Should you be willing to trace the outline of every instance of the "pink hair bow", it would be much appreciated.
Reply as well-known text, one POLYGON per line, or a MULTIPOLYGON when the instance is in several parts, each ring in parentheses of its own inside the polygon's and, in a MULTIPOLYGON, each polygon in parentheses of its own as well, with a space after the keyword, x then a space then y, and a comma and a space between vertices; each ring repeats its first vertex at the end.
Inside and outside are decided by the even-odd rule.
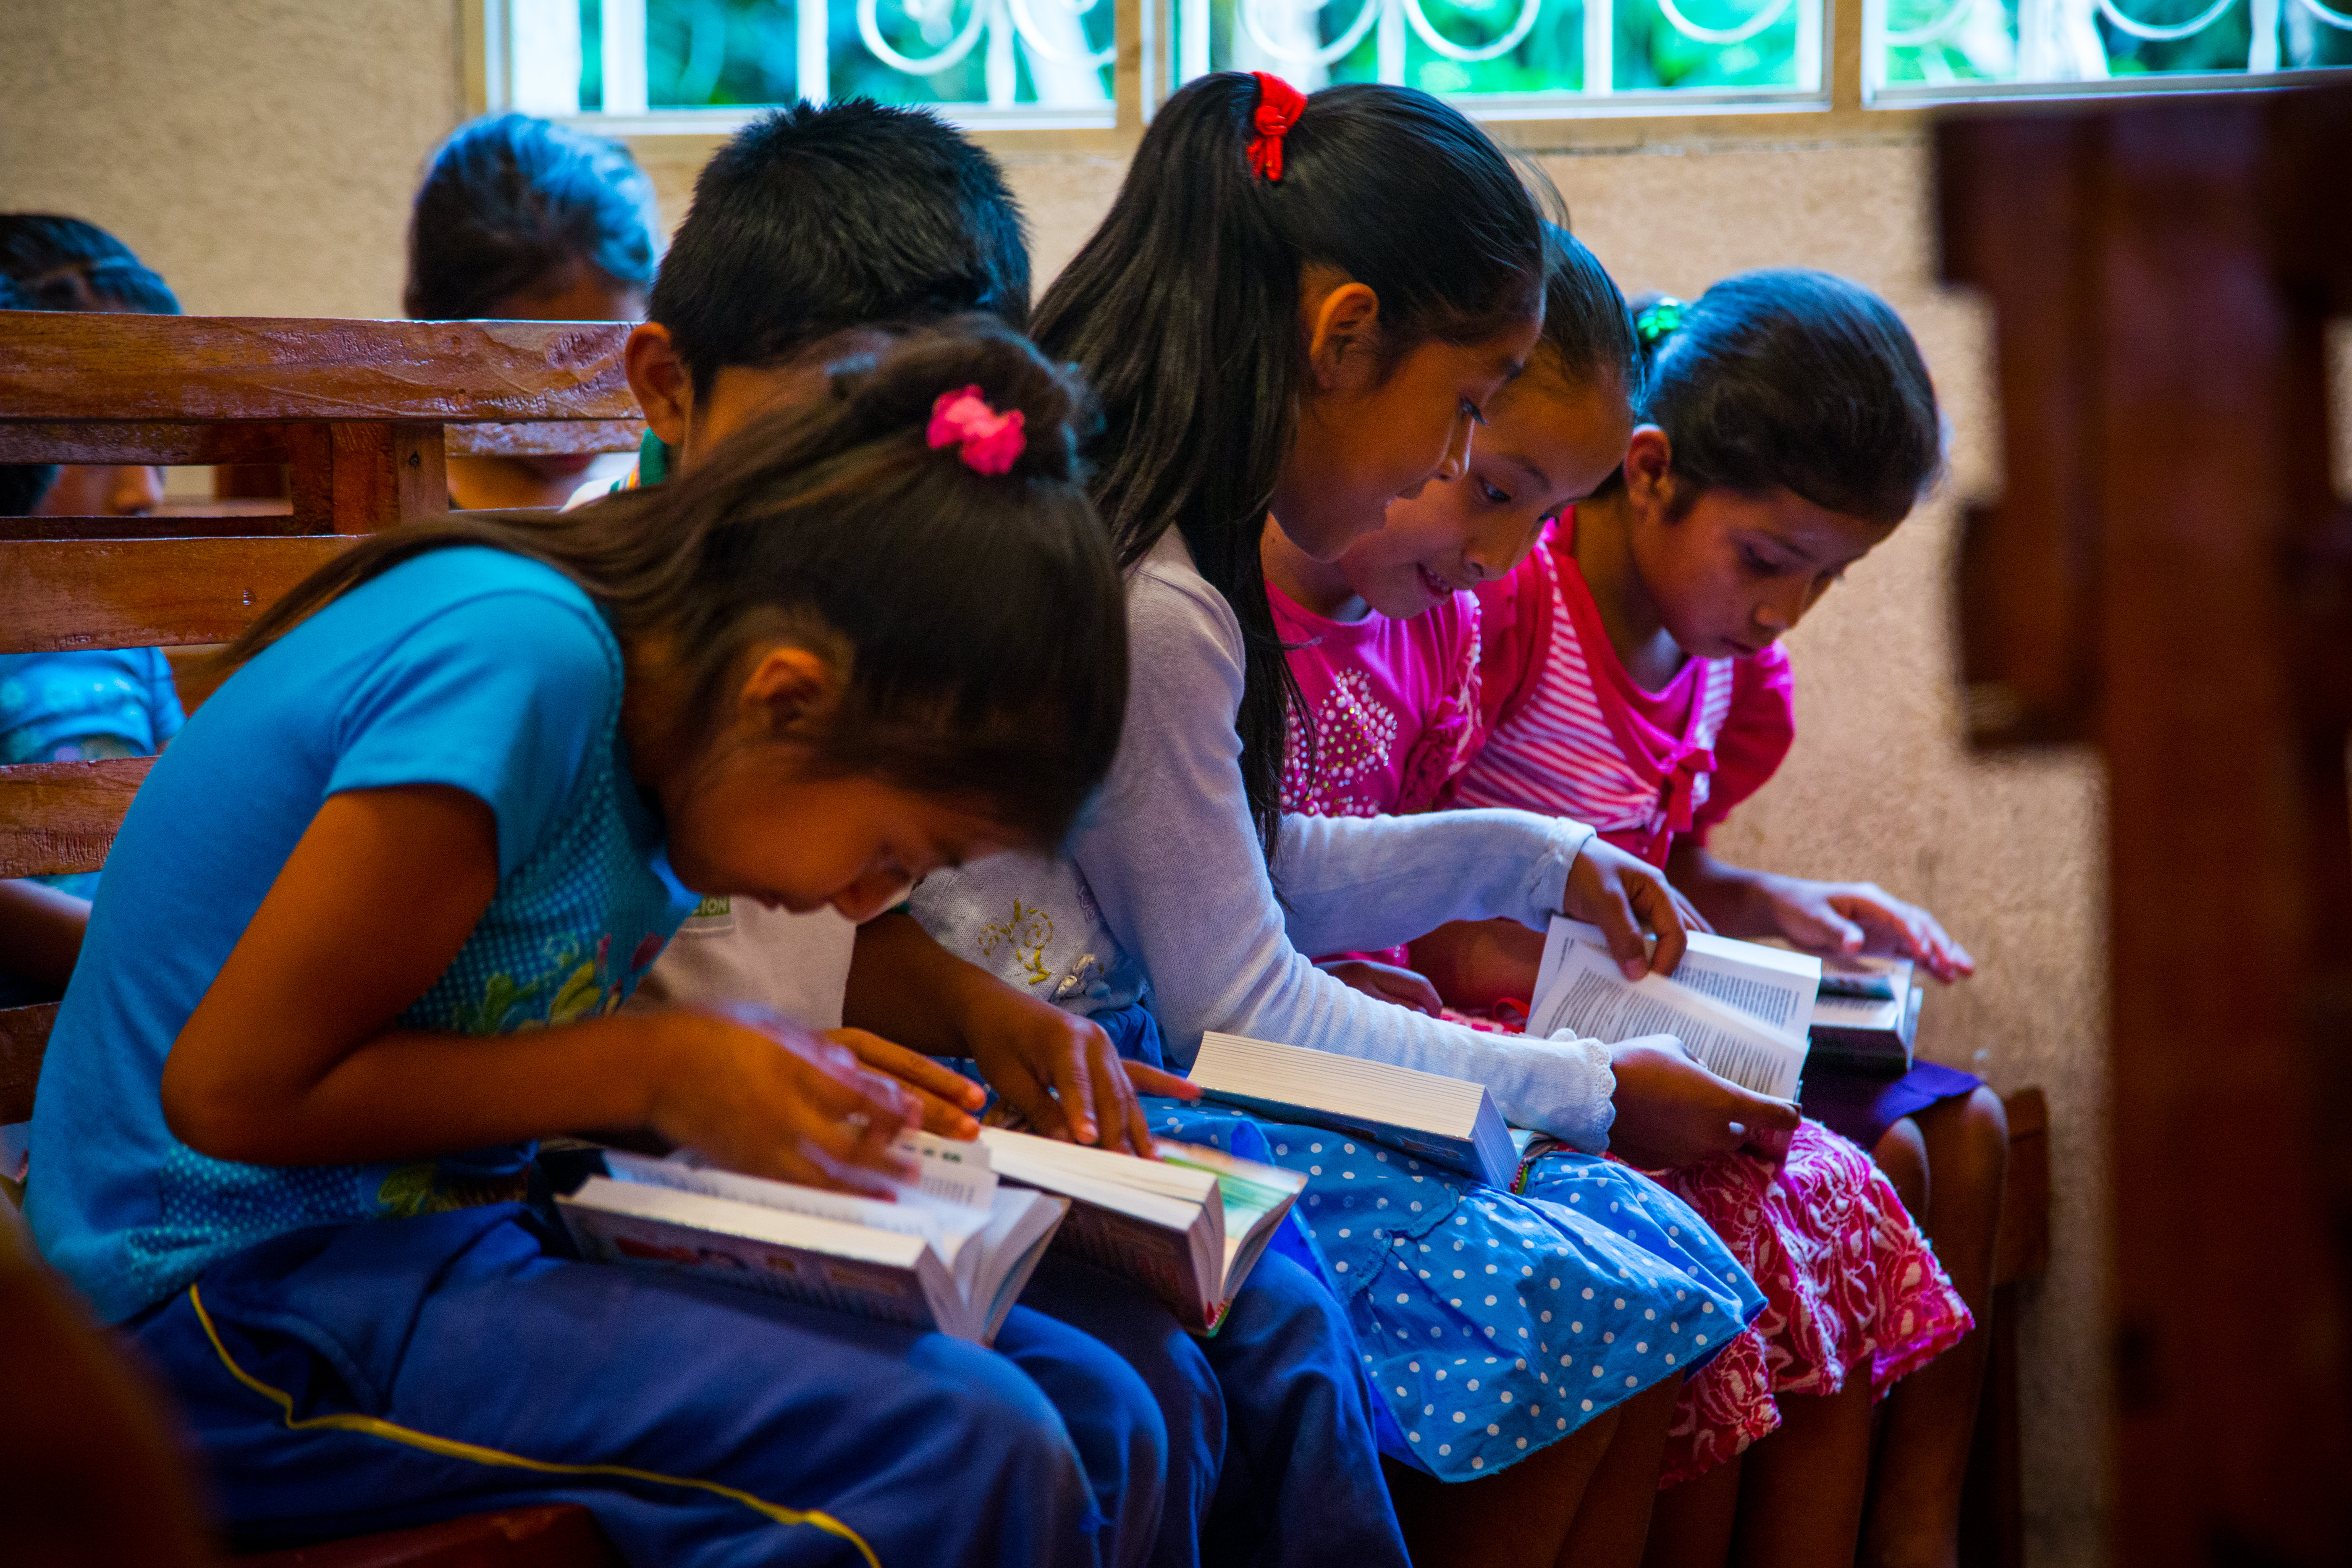
POLYGON ((1001 415, 986 402, 981 387, 976 384, 942 394, 935 402, 926 438, 934 450, 959 444, 961 459, 976 471, 990 476, 1005 474, 1025 448, 1024 415, 1019 408, 1001 415))

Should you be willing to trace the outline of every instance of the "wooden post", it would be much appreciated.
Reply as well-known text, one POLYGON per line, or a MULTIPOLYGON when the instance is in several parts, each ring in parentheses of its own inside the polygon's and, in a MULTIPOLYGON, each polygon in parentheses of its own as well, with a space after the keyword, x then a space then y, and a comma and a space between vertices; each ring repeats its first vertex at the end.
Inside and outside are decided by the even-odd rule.
POLYGON ((2352 549, 2330 496, 2322 334, 2326 315, 2352 306, 2352 89, 1948 120, 1936 135, 1946 274, 1992 297, 2008 484, 2000 503, 1970 518, 1960 570, 1969 714, 1987 743, 2095 737, 2108 768, 2117 1501, 2113 1561, 2136 1567, 2344 1563, 2352 1533, 2352 857, 2344 757, 2352 714, 2352 549))

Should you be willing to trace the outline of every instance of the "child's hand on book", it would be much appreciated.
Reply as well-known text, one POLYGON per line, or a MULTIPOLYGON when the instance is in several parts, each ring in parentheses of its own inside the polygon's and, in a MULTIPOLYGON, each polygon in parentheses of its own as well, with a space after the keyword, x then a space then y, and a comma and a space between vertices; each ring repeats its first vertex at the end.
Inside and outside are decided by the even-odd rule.
POLYGON ((866 1069, 850 1051, 761 1008, 722 1010, 681 1009, 667 1016, 679 1048, 678 1068, 659 1084, 647 1120, 653 1130, 673 1143, 697 1148, 725 1170, 887 1198, 918 1173, 890 1148, 900 1129, 921 1116, 913 1094, 892 1079, 866 1069))
POLYGON ((973 999, 962 1025, 964 1040, 986 1080, 1037 1135, 1154 1158, 1155 1150, 1139 1093, 1196 1100, 1200 1091, 1183 1079, 1120 1058, 1105 1031, 1090 1021, 1008 986, 993 985, 973 999))
POLYGON ((986 1093, 982 1087, 940 1062, 862 1029, 845 1028, 825 1031, 825 1038, 851 1051, 864 1066, 894 1078, 919 1106, 922 1130, 940 1136, 968 1141, 978 1136, 977 1113, 985 1108, 986 1093))
POLYGON ((1825 955, 1897 955, 1916 960, 1940 980, 1948 983, 1974 973, 1975 960, 1925 910, 1892 897, 1872 882, 1838 883, 1775 877, 1761 889, 1769 912, 1780 933, 1800 950, 1825 955))
POLYGON ((1441 1016, 1443 1002, 1430 980, 1411 969, 1375 961, 1353 958, 1325 960, 1316 965, 1346 985, 1381 1000, 1407 1007, 1433 1016, 1441 1016))
POLYGON ((1754 1093, 1720 1078, 1691 1058, 1680 1041, 1669 1036, 1645 1036, 1611 1047, 1615 1079, 1615 1119, 1610 1133, 1610 1151, 1640 1169, 1677 1169, 1740 1149, 1775 1163, 1784 1159, 1801 1113, 1796 1105, 1754 1093))
POLYGON ((1563 900, 1563 913, 1599 928, 1628 981, 1639 980, 1645 972, 1671 975, 1684 954, 1685 931, 1712 931, 1713 928, 1655 867, 1596 837, 1586 845, 1571 867, 1563 900), (1655 938, 1654 949, 1644 941, 1644 931, 1655 938))

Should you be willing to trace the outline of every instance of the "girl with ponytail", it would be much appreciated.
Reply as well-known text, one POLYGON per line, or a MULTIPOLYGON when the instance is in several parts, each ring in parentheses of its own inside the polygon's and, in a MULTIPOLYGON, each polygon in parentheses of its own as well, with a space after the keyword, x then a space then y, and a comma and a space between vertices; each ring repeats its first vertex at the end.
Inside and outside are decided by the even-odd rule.
MULTIPOLYGON (((1581 1149, 1591 1185, 1576 1205, 1536 1205, 1326 1132, 1156 1100, 1153 1130, 1253 1152, 1309 1175, 1299 1212, 1359 1342, 1336 1377, 1365 1377, 1415 1563, 1630 1564, 1639 1556, 1675 1385, 1761 1299, 1696 1215, 1653 1183, 1600 1159, 1613 1115, 1612 1049, 1593 1041, 1522 1041, 1480 1033, 1364 995, 1316 968, 1306 953, 1386 948, 1458 919, 1510 915, 1538 928, 1561 908, 1604 925, 1628 967, 1672 969, 1685 919, 1659 874, 1573 825, 1510 812, 1352 819, 1284 815, 1279 801, 1290 685, 1266 595, 1260 542, 1270 522, 1306 557, 1328 562, 1382 526, 1389 502, 1461 479, 1486 407, 1527 365, 1542 323, 1545 250, 1537 206, 1494 144, 1452 109, 1409 89, 1354 84, 1304 97, 1273 77, 1223 74, 1192 82, 1154 118, 1109 216, 1041 300, 1033 323, 1042 347, 1086 373, 1105 406, 1092 489, 1126 579, 1134 673, 1124 731, 1109 779, 1059 860, 1017 857, 925 882, 914 912, 950 949, 1100 1023, 1134 1056, 1187 1065, 1213 1028, 1483 1081, 1508 1119, 1581 1149), (1629 1332, 1624 1315, 1675 1323, 1674 1334, 1629 1332)), ((1691 1138, 1731 1138, 1715 1101, 1683 1108, 1691 1138)), ((1762 1101, 1749 1117, 1762 1138, 1794 1108, 1762 1101)))
POLYGON ((951 326, 917 336, 808 404, 758 419, 687 475, 561 516, 478 513, 369 539, 295 589, 228 652, 237 668, 151 772, 118 837, 40 1085, 27 1208, 42 1250, 166 1377, 207 1453, 225 1525, 256 1542, 558 1500, 583 1503, 631 1562, 1145 1563, 1161 1512, 1166 1426, 1141 1378, 1091 1337, 1016 1307, 992 1350, 698 1281, 574 1262, 521 1205, 536 1139, 593 1128, 646 1128, 746 1173, 863 1192, 902 1172, 890 1142, 905 1124, 971 1131, 951 1074, 880 1042, 851 1051, 770 1017, 713 1010, 617 1010, 699 895, 871 915, 938 865, 1059 839, 1109 764, 1127 689, 1117 574, 1076 468, 1084 400, 1073 379, 1001 328, 951 326))

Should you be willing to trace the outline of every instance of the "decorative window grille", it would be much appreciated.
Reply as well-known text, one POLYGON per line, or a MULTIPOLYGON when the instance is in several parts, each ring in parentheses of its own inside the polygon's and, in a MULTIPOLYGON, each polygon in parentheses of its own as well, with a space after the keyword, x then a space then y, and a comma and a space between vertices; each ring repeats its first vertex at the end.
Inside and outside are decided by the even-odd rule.
POLYGON ((1876 106, 2003 96, 2140 91, 2293 79, 2292 72, 2352 68, 2352 0, 485 0, 494 100, 547 116, 592 118, 614 132, 709 131, 765 105, 864 94, 887 102, 925 104, 972 127, 1108 129, 1121 123, 1114 68, 1118 15, 1140 29, 1147 98, 1213 69, 1272 69, 1308 90, 1332 82, 1374 80, 1419 86, 1488 120, 1830 108, 1824 38, 1833 24, 1861 33, 1860 100, 1876 106))
POLYGON ((854 96, 940 107, 960 121, 1015 125, 1108 125, 1114 122, 1111 79, 1114 0, 507 0, 505 17, 512 107, 554 117, 593 114, 650 129, 669 128, 666 122, 794 101, 854 96))
POLYGON ((1449 98, 1486 118, 1521 118, 1606 110, 1656 112, 1717 103, 1818 100, 1822 90, 1823 0, 1175 0, 1175 79, 1183 81, 1213 69, 1267 69, 1307 90, 1331 82, 1373 80, 1415 86, 1449 98))
POLYGON ((2352 11, 2328 0, 1874 0, 1865 11, 1865 61, 1875 102, 2030 94, 2128 91, 2291 80, 2281 73, 2352 66, 2352 11))

